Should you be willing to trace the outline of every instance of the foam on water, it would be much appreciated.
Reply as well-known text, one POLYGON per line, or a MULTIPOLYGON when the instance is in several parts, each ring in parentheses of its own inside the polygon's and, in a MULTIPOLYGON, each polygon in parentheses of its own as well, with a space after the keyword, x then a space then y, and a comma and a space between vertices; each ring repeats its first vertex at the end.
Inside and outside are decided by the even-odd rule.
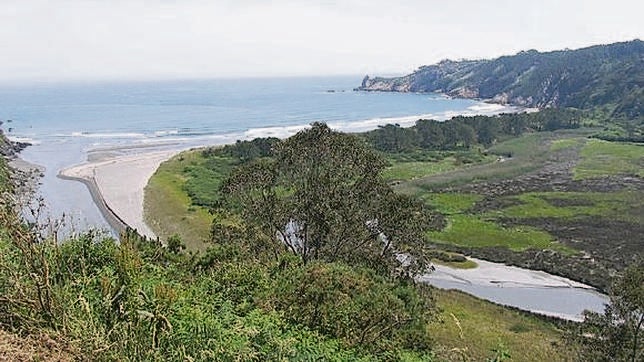
POLYGON ((92 225, 101 224, 102 219, 88 193, 73 182, 56 179, 57 170, 85 161, 92 150, 128 146, 127 153, 147 152, 151 149, 183 149, 203 145, 218 145, 261 137, 288 137, 318 121, 327 122, 332 128, 347 132, 367 131, 389 123, 410 126, 420 118, 443 120, 455 115, 489 114, 511 109, 470 100, 452 99, 441 95, 358 92, 351 91, 363 77, 349 77, 217 80, 190 81, 49 85, 0 88, 0 119, 12 119, 12 139, 34 144, 23 151, 23 159, 46 167, 41 189, 54 215, 69 211, 70 204, 92 225))

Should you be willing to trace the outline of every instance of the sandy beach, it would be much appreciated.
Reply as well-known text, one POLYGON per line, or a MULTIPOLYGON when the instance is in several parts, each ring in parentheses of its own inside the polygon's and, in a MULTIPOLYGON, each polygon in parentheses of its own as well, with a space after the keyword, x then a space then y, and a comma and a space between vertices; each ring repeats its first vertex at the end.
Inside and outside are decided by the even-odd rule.
POLYGON ((487 261, 473 258, 468 258, 477 264, 477 268, 467 269, 461 269, 453 268, 441 265, 435 265, 436 271, 429 275, 429 278, 449 281, 459 283, 485 285, 494 285, 500 287, 524 287, 528 288, 533 287, 568 288, 595 289, 590 286, 561 277, 536 270, 530 270, 487 261))
POLYGON ((61 178, 80 181, 87 185, 94 201, 112 227, 117 230, 122 230, 127 226, 138 230, 140 234, 152 238, 157 237, 144 222, 144 189, 149 179, 161 163, 179 152, 177 149, 170 151, 161 151, 122 156, 110 156, 104 157, 98 156, 90 157, 93 161, 63 169, 58 173, 61 178))

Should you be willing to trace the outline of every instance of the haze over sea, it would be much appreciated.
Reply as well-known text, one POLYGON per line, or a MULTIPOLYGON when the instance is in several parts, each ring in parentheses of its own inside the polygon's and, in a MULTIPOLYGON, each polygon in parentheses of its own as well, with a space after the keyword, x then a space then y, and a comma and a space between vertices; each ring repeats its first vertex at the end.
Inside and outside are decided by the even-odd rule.
POLYGON ((66 213, 81 230, 88 225, 109 228, 83 184, 56 178, 59 169, 87 161, 88 151, 101 149, 115 155, 169 148, 180 149, 203 145, 216 145, 265 136, 286 137, 314 121, 326 121, 332 128, 349 132, 365 131, 389 123, 398 123, 404 126, 411 125, 419 118, 445 119, 458 114, 490 114, 511 110, 503 107, 470 100, 450 99, 440 95, 354 92, 353 88, 360 84, 361 76, 337 77, 236 79, 176 81, 55 84, 41 84, 17 86, 0 86, 0 120, 12 120, 3 125, 5 132, 14 140, 34 143, 22 152, 22 158, 46 168, 40 190, 54 218, 66 213))

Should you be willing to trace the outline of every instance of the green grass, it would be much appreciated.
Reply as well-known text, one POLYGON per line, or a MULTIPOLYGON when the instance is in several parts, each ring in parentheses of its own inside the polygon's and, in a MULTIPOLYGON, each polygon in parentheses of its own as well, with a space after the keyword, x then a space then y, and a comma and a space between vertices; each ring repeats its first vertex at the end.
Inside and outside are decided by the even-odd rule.
POLYGON ((541 132, 525 135, 511 139, 491 147, 488 151, 490 155, 485 159, 489 162, 478 164, 468 164, 441 173, 422 176, 402 183, 395 188, 398 192, 420 196, 424 193, 445 186, 455 186, 473 182, 488 180, 497 180, 516 176, 536 169, 544 164, 547 158, 549 145, 552 139, 571 136, 550 132, 541 132), (495 162, 500 157, 504 157, 504 162, 495 162))
MULTIPOLYGON (((429 193, 422 196, 426 203, 433 207, 438 211, 447 216, 448 224, 443 230, 428 232, 428 236, 432 241, 470 247, 488 247, 497 246, 506 247, 518 251, 533 248, 545 249, 546 248, 572 252, 572 250, 554 241, 553 237, 546 232, 531 227, 523 226, 507 228, 493 222, 494 216, 508 216, 504 214, 491 214, 485 215, 465 214, 465 212, 474 206, 476 202, 482 199, 481 195, 462 193, 429 193), (489 220, 483 218, 487 216, 489 220)), ((528 210, 533 205, 524 207, 528 210)), ((544 201, 536 197, 537 200, 544 201)))
POLYGON ((582 149, 580 154, 581 160, 574 170, 574 179, 584 179, 609 175, 628 174, 644 177, 644 146, 639 144, 618 142, 611 142, 593 139, 588 141, 582 149))
POLYGON ((202 250, 206 247, 204 242, 209 234, 212 218, 207 209, 199 206, 195 206, 185 190, 185 185, 189 179, 184 173, 186 167, 198 165, 204 162, 199 151, 184 152, 161 164, 157 171, 150 179, 145 189, 145 216, 146 222, 163 241, 173 234, 178 234, 190 250, 202 250))
POLYGON ((528 158, 536 155, 535 153, 543 148, 544 142, 552 137, 552 132, 541 132, 539 133, 532 133, 523 135, 519 137, 509 139, 490 148, 489 151, 494 154, 507 156, 510 155, 513 157, 523 157, 528 158))
POLYGON ((417 151, 408 153, 390 154, 386 155, 391 165, 384 170, 383 175, 384 179, 390 181, 396 180, 401 181, 407 181, 459 169, 467 168, 474 165, 492 162, 496 157, 483 154, 477 151, 469 150, 464 151, 417 151))
POLYGON ((452 158, 447 158, 442 160, 433 162, 411 161, 413 162, 398 162, 387 168, 383 171, 383 178, 388 181, 395 180, 411 180, 416 178, 435 174, 453 170, 458 168, 459 166, 455 164, 455 160, 452 158))
POLYGON ((476 202, 482 199, 482 196, 476 194, 456 193, 427 193, 420 196, 424 201, 438 211, 446 215, 452 214, 461 213, 473 207, 476 202))
POLYGON ((431 240, 440 243, 446 243, 469 247, 507 247, 518 252, 529 248, 548 249, 561 249, 565 247, 558 243, 547 233, 538 229, 526 226, 522 226, 506 228, 491 221, 484 220, 475 215, 450 215, 447 227, 441 231, 432 231, 427 233, 431 240))
POLYGON ((487 216, 497 216, 527 218, 571 218, 597 215, 626 221, 635 222, 641 221, 641 216, 637 214, 637 210, 642 208, 641 192, 635 191, 622 191, 609 193, 591 192, 542 192, 528 193, 513 197, 521 201, 521 204, 508 207, 493 213, 488 213, 487 216))
POLYGON ((550 148, 550 151, 557 151, 570 148, 575 147, 582 144, 584 141, 584 139, 578 138, 563 138, 565 139, 561 139, 552 141, 550 148))
POLYGON ((452 262, 444 261, 437 259, 431 259, 434 264, 442 265, 457 269, 473 269, 477 267, 478 265, 477 263, 473 261, 468 259, 468 260, 461 262, 452 262))
POLYGON ((572 360, 572 356, 562 341, 562 332, 553 325, 531 316, 486 302, 457 291, 436 290, 434 294, 438 305, 441 310, 439 322, 430 325, 430 331, 438 345, 436 352, 439 360, 460 361, 483 361, 494 356, 493 350, 503 346, 507 349, 511 357, 510 361, 557 361, 572 360))

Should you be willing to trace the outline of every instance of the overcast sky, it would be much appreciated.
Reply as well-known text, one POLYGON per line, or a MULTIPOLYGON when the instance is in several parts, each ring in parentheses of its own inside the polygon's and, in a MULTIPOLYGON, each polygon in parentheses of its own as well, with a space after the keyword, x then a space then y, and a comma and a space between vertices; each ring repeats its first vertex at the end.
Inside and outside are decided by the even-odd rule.
POLYGON ((424 64, 430 64, 445 59, 494 57, 527 49, 550 50, 644 38, 644 1, 630 0, 445 0, 285 1, 115 0, 0 0, 0 81, 106 79, 150 79, 259 76, 407 73, 424 64))

